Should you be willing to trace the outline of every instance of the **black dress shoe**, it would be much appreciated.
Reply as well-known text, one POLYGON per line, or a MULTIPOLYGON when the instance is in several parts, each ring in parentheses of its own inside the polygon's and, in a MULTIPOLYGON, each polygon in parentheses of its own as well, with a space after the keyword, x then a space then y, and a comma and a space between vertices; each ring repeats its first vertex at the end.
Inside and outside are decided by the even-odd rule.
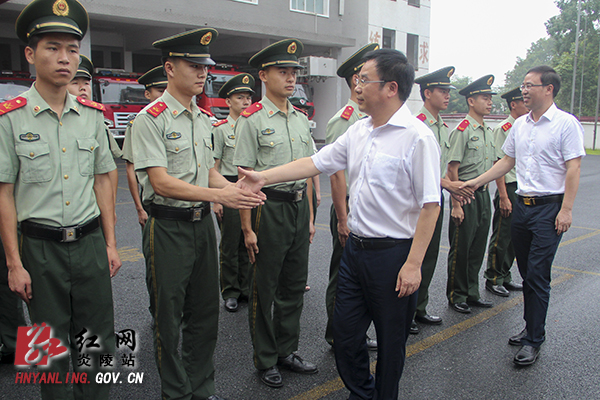
POLYGON ((377 351, 378 347, 378 344, 376 339, 373 339, 368 336, 366 338, 366 342, 368 350, 371 351, 377 351))
POLYGON ((527 329, 525 328, 518 334, 510 337, 508 342, 510 346, 511 345, 516 346, 521 346, 522 344, 521 340, 527 335, 527 329))
POLYGON ((508 297, 509 296, 509 292, 504 286, 500 285, 493 285, 490 281, 486 281, 485 288, 492 293, 498 296, 504 297, 508 297))
POLYGON ((523 285, 518 283, 509 282, 505 282, 503 285, 507 290, 514 291, 522 291, 523 289, 523 285))
POLYGON ((442 323, 442 318, 438 316, 434 316, 427 314, 426 314, 422 316, 416 315, 414 320, 420 323, 431 325, 438 325, 442 323))
POLYGON ((409 333, 414 335, 419 334, 419 328, 415 321, 413 320, 410 327, 409 333))
POLYGON ((493 303, 490 301, 488 301, 479 299, 477 300, 467 300, 467 304, 474 307, 488 308, 492 308, 493 307, 493 303))
POLYGON ((461 302, 457 303, 450 303, 450 307, 451 306, 453 310, 457 311, 457 312, 466 314, 471 313, 471 309, 467 303, 465 302, 461 302))
POLYGON ((294 372, 304 374, 313 374, 318 372, 317 366, 304 360, 294 352, 286 357, 278 357, 277 365, 284 367, 294 372))
POLYGON ((531 365, 535 363, 539 354, 540 348, 527 345, 524 345, 516 354, 513 361, 516 365, 521 366, 527 366, 531 365))
POLYGON ((225 304, 224 305, 226 310, 230 312, 235 312, 237 311, 239 306, 236 298, 229 298, 225 300, 225 304))
POLYGON ((282 376, 277 366, 273 366, 273 367, 260 371, 260 378, 263 383, 270 387, 279 388, 283 386, 282 376))

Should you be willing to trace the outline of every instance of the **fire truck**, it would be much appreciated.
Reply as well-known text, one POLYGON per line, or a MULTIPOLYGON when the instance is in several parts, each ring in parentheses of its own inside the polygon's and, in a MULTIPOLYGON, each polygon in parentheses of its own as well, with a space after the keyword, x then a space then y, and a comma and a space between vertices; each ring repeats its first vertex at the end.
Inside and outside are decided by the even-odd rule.
POLYGON ((29 72, 0 71, 0 103, 17 97, 29 89, 34 81, 31 77, 29 72))
POLYGON ((220 88, 232 77, 240 73, 233 65, 227 64, 218 64, 208 68, 208 76, 202 94, 196 96, 196 101, 198 106, 210 112, 219 120, 227 118, 229 112, 229 108, 226 103, 225 99, 220 98, 218 95, 220 88))
POLYGON ((93 81, 93 96, 94 100, 105 105, 104 117, 105 121, 111 132, 116 139, 123 139, 127 124, 134 116, 146 106, 150 102, 144 97, 145 87, 137 82, 137 80, 141 74, 117 69, 109 69, 97 68, 93 81))

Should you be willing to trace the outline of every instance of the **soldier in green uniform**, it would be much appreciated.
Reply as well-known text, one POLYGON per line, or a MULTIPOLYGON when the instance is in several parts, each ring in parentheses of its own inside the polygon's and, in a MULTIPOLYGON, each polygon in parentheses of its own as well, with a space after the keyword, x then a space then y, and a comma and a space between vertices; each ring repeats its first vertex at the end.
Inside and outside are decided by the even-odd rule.
MULTIPOLYGON (((213 209, 220 224, 221 232, 220 255, 220 273, 221 293, 226 311, 234 312, 238 310, 240 300, 247 300, 249 296, 249 285, 250 265, 241 228, 240 216, 238 211, 215 203, 213 209)), ((213 125, 213 132, 215 167, 229 182, 237 182, 237 169, 233 164, 233 157, 235 149, 235 137, 234 130, 235 124, 241 113, 252 104, 252 96, 254 92, 255 81, 251 74, 243 73, 233 77, 224 84, 219 91, 219 96, 226 99, 229 110, 229 114, 227 118, 213 125)))
POLYGON ((25 44, 25 58, 36 68, 36 80, 32 88, 21 95, 0 105, 0 199, 0 232, 5 250, 9 286, 28 306, 32 323, 40 326, 45 323, 52 328, 52 336, 71 351, 71 359, 75 370, 88 372, 88 383, 73 384, 73 394, 65 378, 70 366, 68 357, 53 358, 47 366, 38 366, 38 371, 58 372, 61 383, 41 384, 42 399, 108 399, 110 386, 96 383, 95 378, 100 368, 100 355, 113 353, 115 344, 112 294, 110 278, 116 274, 121 265, 116 246, 112 190, 108 172, 116 168, 110 152, 100 104, 70 95, 66 89, 78 70, 80 41, 87 31, 88 16, 84 7, 76 0, 35 0, 23 9, 16 22, 16 34, 25 44), (78 348, 77 335, 94 335, 100 348, 78 348), (93 357, 90 368, 79 362, 82 351, 93 357), (16 225, 20 223, 20 238, 16 225))
MULTIPOLYGON (((86 100, 92 100, 92 93, 91 80, 93 75, 94 69, 92 62, 85 55, 80 55, 80 63, 74 78, 69 85, 68 88, 69 93, 75 96, 80 97, 86 100)), ((110 144, 110 149, 114 159, 120 158, 122 156, 122 152, 114 137, 110 131, 106 129, 107 136, 110 144)), ((116 169, 109 172, 109 176, 113 189, 114 200, 116 205, 116 195, 118 188, 118 172, 116 169)))
MULTIPOLYGON (((452 208, 449 229, 450 250, 448 256, 448 274, 447 295, 451 308, 460 313, 471 313, 471 307, 492 307, 491 302, 480 299, 478 279, 485 253, 491 215, 490 197, 486 186, 482 186, 474 194, 474 198, 469 204, 462 204, 459 200, 452 198, 452 208)), ((497 157, 491 128, 484 121, 484 116, 490 114, 492 107, 492 95, 496 94, 490 89, 494 79, 493 75, 486 75, 476 80, 458 92, 465 97, 469 108, 469 113, 450 134, 450 149, 448 155, 448 164, 447 177, 452 181, 465 181, 475 178, 490 169, 497 157)))
POLYGON ((218 202, 230 207, 253 207, 261 203, 260 198, 242 190, 230 183, 214 169, 209 113, 197 107, 192 98, 202 92, 207 75, 207 65, 214 65, 209 53, 209 44, 217 37, 217 31, 210 27, 185 32, 154 42, 153 46, 161 50, 168 83, 164 94, 144 108, 136 117, 131 136, 135 168, 143 188, 143 203, 150 215, 143 231, 143 248, 147 269, 147 286, 150 298, 150 308, 154 321, 154 340, 156 361, 161 380, 162 399, 221 399, 215 393, 213 356, 218 330, 218 272, 215 230, 210 213, 210 202, 218 202), (182 330, 182 356, 177 350, 182 330))
MULTIPOLYGON (((330 180, 332 195, 332 206, 330 212, 330 229, 332 236, 332 252, 329 273, 329 281, 326 293, 326 309, 328 318, 325 335, 326 341, 333 346, 333 337, 332 324, 339 268, 344 246, 350 232, 347 226, 348 205, 347 200, 348 189, 345 171, 340 171, 330 176, 330 180)), ((365 54, 379 48, 378 43, 370 43, 361 48, 340 65, 337 71, 337 75, 346 80, 351 94, 346 105, 341 109, 329 120, 326 130, 326 145, 334 142, 355 122, 368 115, 360 111, 356 101, 355 82, 364 63, 362 59, 365 54)), ((377 341, 366 337, 367 345, 370 350, 377 351, 377 341)))
MULTIPOLYGON (((504 176, 496 180, 497 189, 494 200, 494 212, 492 222, 492 234, 488 249, 488 263, 484 276, 486 280, 486 289, 497 296, 509 297, 509 290, 519 291, 523 289, 521 284, 512 282, 510 270, 515 258, 515 253, 511 239, 512 204, 516 204, 517 198, 516 192, 517 187, 516 171, 514 167, 504 176)), ((520 88, 518 87, 500 96, 507 101, 510 112, 508 118, 498 124, 493 131, 498 160, 503 158, 505 154, 501 149, 515 120, 519 117, 528 113, 529 109, 525 106, 520 88)))
MULTIPOLYGON (((310 374, 317 372, 317 367, 294 353, 298 347, 301 314, 303 306, 303 297, 307 279, 309 242, 314 234, 311 205, 312 201, 312 183, 309 179, 288 182, 271 186, 263 190, 268 199, 264 204, 251 213, 244 210, 240 211, 246 246, 253 266, 250 296, 249 323, 254 352, 254 363, 259 372, 262 382, 271 387, 281 387, 283 383, 278 365, 299 373, 310 374)), ((269 169, 312 154, 313 150, 308 119, 305 114, 293 108, 288 98, 294 91, 299 58, 304 45, 297 39, 288 39, 274 43, 254 55, 249 61, 251 66, 259 69, 259 76, 266 88, 266 94, 261 101, 252 105, 243 112, 235 127, 236 143, 234 165, 258 171, 269 169)))
MULTIPOLYGON (((123 153, 122 157, 126 162, 126 174, 129 190, 133 200, 138 216, 138 221, 143 229, 148 218, 148 215, 142 204, 139 191, 137 178, 135 172, 133 161, 133 155, 131 145, 131 135, 134 118, 127 123, 123 145, 123 153)), ((163 66, 158 66, 144 73, 137 82, 145 86, 144 96, 152 103, 163 94, 167 86, 167 79, 165 75, 163 66)))

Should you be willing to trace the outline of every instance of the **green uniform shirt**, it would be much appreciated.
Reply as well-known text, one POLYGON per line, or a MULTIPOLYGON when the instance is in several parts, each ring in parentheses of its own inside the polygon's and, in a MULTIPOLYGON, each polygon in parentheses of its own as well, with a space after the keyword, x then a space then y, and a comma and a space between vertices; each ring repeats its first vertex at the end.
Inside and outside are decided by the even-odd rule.
POLYGON ((93 187, 95 174, 102 174, 114 170, 116 166, 110 152, 102 111, 78 103, 76 97, 67 93, 63 114, 60 121, 57 115, 42 98, 33 85, 30 89, 21 95, 28 101, 26 105, 0 116, 0 182, 15 183, 15 202, 18 221, 29 220, 39 223, 54 226, 71 226, 86 222, 100 215, 93 187))
POLYGON ((439 114, 437 120, 433 117, 431 113, 423 106, 419 114, 424 114, 426 118, 423 121, 433 132, 440 147, 440 176, 441 178, 445 177, 447 170, 449 148, 450 150, 448 131, 448 127, 439 114))
POLYGON ((454 129, 450 135, 450 147, 448 157, 448 162, 456 161, 460 163, 458 171, 459 180, 464 181, 474 178, 482 174, 489 169, 497 158, 492 132, 492 129, 485 124, 481 125, 470 116, 468 116, 454 129), (470 123, 462 132, 459 128, 466 121, 470 123))
MULTIPOLYGON (((295 110, 288 100, 288 114, 280 110, 265 96, 260 102, 262 109, 256 111, 247 117, 243 115, 238 119, 235 129, 236 143, 233 164, 236 166, 253 168, 257 171, 267 170, 290 162, 303 157, 314 155, 308 118, 302 112, 295 110)), ((273 185, 269 187, 276 189, 289 191, 300 189, 305 185, 305 179, 273 185)), ((254 104, 247 111, 255 108, 254 104)))
POLYGON ((199 109, 195 103, 191 103, 191 113, 171 95, 166 90, 162 96, 144 108, 136 117, 131 136, 135 167, 139 181, 142 186, 143 203, 185 208, 199 205, 199 203, 185 201, 164 197, 155 193, 150 183, 145 169, 149 167, 165 167, 169 175, 188 183, 201 187, 209 187, 209 171, 214 165, 214 159, 212 154, 211 124, 208 116, 199 109), (158 111, 164 103, 165 107, 161 112, 158 111), (149 111, 157 115, 152 115, 149 111))
POLYGON ((235 137, 234 130, 236 122, 229 115, 227 118, 227 122, 213 128, 214 149, 213 154, 214 158, 221 160, 220 165, 220 173, 225 176, 238 176, 237 169, 233 164, 233 158, 235 150, 235 137))
POLYGON ((122 153, 122 158, 127 161, 133 164, 133 156, 131 139, 132 127, 134 120, 130 120, 127 124, 124 137, 122 153))
MULTIPOLYGON (((502 147, 506 139, 511 128, 504 130, 503 128, 507 123, 514 124, 515 120, 510 114, 509 117, 501 122, 494 128, 493 133, 497 157, 499 159, 503 158, 506 154, 502 151, 502 147)), ((512 168, 505 176, 505 183, 512 183, 517 181, 516 176, 516 169, 512 168)))
POLYGON ((110 150, 114 159, 121 158, 123 154, 123 153, 116 140, 113 135, 108 128, 107 126, 106 128, 106 132, 108 139, 110 147, 110 150))

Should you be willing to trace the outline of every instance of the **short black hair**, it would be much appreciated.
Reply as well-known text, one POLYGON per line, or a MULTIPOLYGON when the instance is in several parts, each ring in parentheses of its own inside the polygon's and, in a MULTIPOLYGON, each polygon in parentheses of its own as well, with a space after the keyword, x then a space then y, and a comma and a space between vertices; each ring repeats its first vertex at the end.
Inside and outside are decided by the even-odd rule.
POLYGON ((345 78, 347 84, 350 89, 352 89, 352 85, 353 75, 349 76, 345 78))
POLYGON ((28 42, 28 47, 33 48, 31 49, 36 50, 38 44, 41 40, 42 35, 31 35, 28 42))
POLYGON ((526 74, 532 73, 541 74, 541 81, 542 85, 546 86, 552 84, 553 86, 553 98, 555 98, 559 92, 561 85, 561 78, 559 74, 552 68, 546 65, 542 65, 530 69, 526 74))
POLYGON ((389 49, 379 49, 366 54, 362 61, 365 62, 372 60, 376 61, 376 69, 380 80, 387 82, 396 82, 398 86, 398 95, 401 101, 406 101, 410 95, 414 82, 415 75, 414 68, 408 61, 407 57, 400 51, 389 49))
POLYGON ((427 101, 426 100, 425 91, 427 89, 429 89, 423 85, 424 86, 420 86, 420 95, 423 102, 427 101))
POLYGON ((514 100, 506 99, 506 103, 507 101, 509 111, 512 111, 512 107, 511 105, 512 101, 516 101, 514 100))

